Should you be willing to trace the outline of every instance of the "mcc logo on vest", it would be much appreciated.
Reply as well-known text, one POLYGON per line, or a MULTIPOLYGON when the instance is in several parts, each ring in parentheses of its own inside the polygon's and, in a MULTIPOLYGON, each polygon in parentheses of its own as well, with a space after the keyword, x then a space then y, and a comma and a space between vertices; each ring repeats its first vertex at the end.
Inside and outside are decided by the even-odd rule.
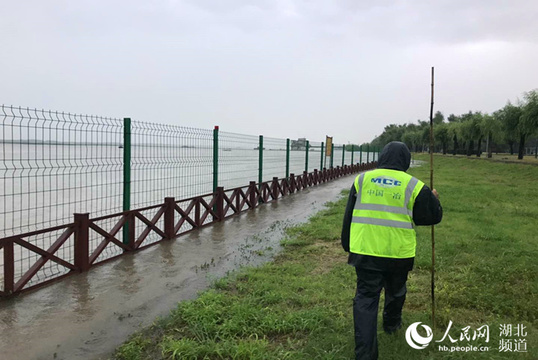
POLYGON ((373 178, 372 177, 371 182, 376 184, 377 185, 382 187, 387 188, 398 186, 401 186, 401 181, 385 176, 378 176, 380 177, 373 178))

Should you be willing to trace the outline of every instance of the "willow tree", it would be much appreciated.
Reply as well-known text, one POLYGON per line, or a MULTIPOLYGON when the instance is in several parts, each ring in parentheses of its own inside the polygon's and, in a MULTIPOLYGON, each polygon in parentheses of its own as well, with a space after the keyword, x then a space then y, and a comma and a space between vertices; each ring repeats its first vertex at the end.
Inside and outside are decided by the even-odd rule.
POLYGON ((524 100, 522 108, 522 112, 518 126, 518 130, 520 142, 519 143, 518 159, 523 159, 524 153, 524 148, 527 137, 537 132, 538 128, 538 90, 535 89, 528 92, 524 93, 524 100))
POLYGON ((479 157, 481 156, 481 149, 482 141, 484 137, 485 134, 482 130, 482 124, 484 116, 481 112, 475 112, 472 119, 473 125, 473 130, 475 135, 477 139, 477 149, 476 156, 479 157))
POLYGON ((418 152, 419 147, 422 143, 422 135, 420 131, 418 130, 408 130, 403 134, 402 138, 402 142, 404 142, 408 147, 411 151, 418 152))
MULTIPOLYGON (((461 115, 460 136, 466 142, 467 146, 467 150, 466 152, 467 156, 471 156, 474 151, 474 144, 475 140, 481 140, 481 134, 479 125, 481 117, 481 113, 475 113, 471 112, 461 115)), ((478 147, 477 155, 480 151, 480 148, 478 147)))
POLYGON ((509 146, 510 150, 510 154, 513 155, 514 151, 514 145, 517 140, 518 136, 518 132, 519 122, 522 114, 522 110, 520 106, 513 105, 509 100, 506 105, 501 109, 495 113, 501 124, 504 140, 509 146))
POLYGON ((453 142, 453 155, 457 155, 459 148, 458 136, 461 136, 461 123, 455 120, 453 120, 447 124, 448 126, 448 131, 449 137, 453 142))
POLYGON ((435 126, 434 129, 435 138, 436 142, 441 144, 442 150, 443 155, 446 155, 448 146, 448 143, 450 139, 449 128, 448 124, 442 122, 435 126))
POLYGON ((490 158, 492 157, 492 144, 494 139, 496 140, 500 137, 501 131, 501 124, 499 120, 496 116, 485 114, 482 118, 481 125, 480 123, 481 130, 483 134, 486 138, 486 147, 487 157, 490 158))

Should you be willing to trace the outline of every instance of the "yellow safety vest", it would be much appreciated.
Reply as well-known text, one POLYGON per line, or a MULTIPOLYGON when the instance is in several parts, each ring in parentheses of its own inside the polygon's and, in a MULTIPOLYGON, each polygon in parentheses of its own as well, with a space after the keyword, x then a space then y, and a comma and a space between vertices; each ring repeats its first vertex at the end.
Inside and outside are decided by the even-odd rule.
POLYGON ((355 180, 356 198, 350 232, 350 252, 360 254, 391 258, 410 258, 415 256, 416 244, 416 235, 413 225, 413 208, 416 198, 425 184, 416 178, 402 171, 387 169, 376 169, 358 175, 355 180))

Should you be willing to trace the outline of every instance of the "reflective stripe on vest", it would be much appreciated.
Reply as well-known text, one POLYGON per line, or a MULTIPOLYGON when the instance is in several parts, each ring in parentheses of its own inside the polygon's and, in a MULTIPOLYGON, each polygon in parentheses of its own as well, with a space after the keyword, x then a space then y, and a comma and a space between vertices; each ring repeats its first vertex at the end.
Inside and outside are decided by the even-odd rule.
POLYGON ((413 227, 413 208, 416 197, 424 185, 421 181, 402 171, 386 169, 376 169, 359 175, 356 179, 355 184, 357 193, 350 232, 350 251, 355 253, 382 257, 399 258, 415 257, 416 239, 416 234, 413 227))
POLYGON ((398 221, 381 219, 375 218, 357 217, 353 217, 352 222, 355 223, 368 224, 384 226, 398 228, 409 229, 413 229, 413 227, 411 223, 409 223, 398 221))

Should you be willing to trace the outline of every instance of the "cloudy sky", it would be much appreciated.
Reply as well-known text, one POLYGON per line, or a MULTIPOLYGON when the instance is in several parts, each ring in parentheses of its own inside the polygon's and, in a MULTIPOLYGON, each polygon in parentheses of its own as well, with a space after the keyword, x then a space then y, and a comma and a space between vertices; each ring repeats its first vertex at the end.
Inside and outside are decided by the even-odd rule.
POLYGON ((18 1, 3 0, 0 15, 0 103, 113 117, 131 117, 138 120, 212 129, 216 124, 224 131, 284 138, 306 137, 319 142, 328 134, 338 143, 369 141, 388 124, 412 122, 429 117, 431 67, 435 66, 436 78, 435 110, 457 114, 473 110, 492 112, 527 91, 538 87, 538 2, 534 0, 439 0, 394 1, 334 0, 151 0, 111 1, 82 0, 18 1))

